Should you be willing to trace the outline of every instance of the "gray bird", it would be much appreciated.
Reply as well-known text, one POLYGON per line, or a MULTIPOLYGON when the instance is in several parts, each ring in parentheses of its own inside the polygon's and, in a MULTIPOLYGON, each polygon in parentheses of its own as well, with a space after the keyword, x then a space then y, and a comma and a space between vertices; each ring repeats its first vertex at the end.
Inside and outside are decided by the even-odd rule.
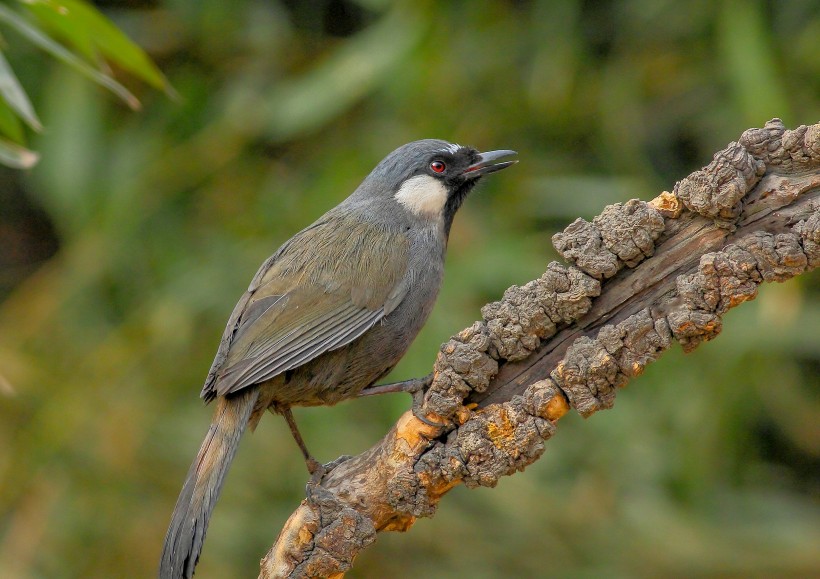
POLYGON ((267 408, 284 415, 304 455, 310 472, 321 476, 323 469, 309 454, 292 418, 290 406, 328 405, 373 391, 396 391, 416 388, 419 381, 397 384, 395 388, 373 387, 376 381, 388 374, 403 356, 429 316, 442 283, 446 245, 454 215, 481 176, 512 166, 516 161, 495 162, 516 153, 508 150, 479 153, 476 149, 433 139, 409 142, 386 156, 348 198, 282 245, 261 267, 231 314, 201 394, 205 401, 218 400, 212 423, 183 485, 164 543, 159 572, 160 579, 190 578, 198 561, 210 516, 245 428, 255 428, 267 408))

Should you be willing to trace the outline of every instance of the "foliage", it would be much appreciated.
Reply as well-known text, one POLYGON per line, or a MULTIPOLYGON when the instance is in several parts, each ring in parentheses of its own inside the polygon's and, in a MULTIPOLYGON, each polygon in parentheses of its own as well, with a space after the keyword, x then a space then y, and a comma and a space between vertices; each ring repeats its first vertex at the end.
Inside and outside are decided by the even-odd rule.
MULTIPOLYGON (((52 222, 58 250, 38 267, 3 271, 0 336, 0 577, 141 577, 153 575, 174 501, 211 416, 196 397, 230 310, 260 264, 279 244, 345 197, 386 152, 417 137, 440 137, 481 147, 518 149, 521 163, 484 184, 465 204, 452 230, 444 290, 428 325, 391 379, 428 373, 439 344, 478 317, 481 304, 499 297, 507 286, 537 277, 552 258, 549 236, 577 216, 591 217, 606 204, 634 197, 648 199, 698 167, 746 128, 780 115, 790 127, 820 119, 820 19, 813 3, 534 0, 453 2, 168 0, 158 4, 118 3, 105 13, 150 53, 182 96, 176 103, 144 86, 130 89, 145 105, 138 115, 103 97, 84 79, 15 42, 5 51, 48 131, 32 139, 43 160, 31 173, 4 176, 4 187, 21 191, 52 222)), ((820 510, 817 503, 820 316, 817 273, 780 285, 765 285, 758 300, 729 313, 722 336, 690 355, 668 354, 619 395, 615 409, 589 419, 565 418, 541 461, 491 490, 454 490, 433 520, 422 520, 406 535, 386 534, 359 559, 352 576, 808 576, 820 574, 820 510)), ((282 523, 303 495, 306 472, 282 419, 270 416, 244 441, 212 520, 198 577, 252 577, 282 523)), ((375 442, 410 403, 406 396, 394 395, 295 412, 304 436, 320 460, 360 452, 375 442)))
MULTIPOLYGON (((140 104, 136 97, 114 78, 104 59, 126 70, 157 88, 166 90, 172 95, 172 89, 158 69, 143 51, 93 7, 82 0, 20 0, 14 4, 19 7, 20 11, 0 3, 0 23, 34 45, 115 94, 132 109, 138 109, 140 104)), ((38 161, 39 155, 25 147, 24 124, 34 131, 42 131, 43 127, 25 91, 9 63, 0 50, 0 163, 17 168, 30 168, 38 161)))

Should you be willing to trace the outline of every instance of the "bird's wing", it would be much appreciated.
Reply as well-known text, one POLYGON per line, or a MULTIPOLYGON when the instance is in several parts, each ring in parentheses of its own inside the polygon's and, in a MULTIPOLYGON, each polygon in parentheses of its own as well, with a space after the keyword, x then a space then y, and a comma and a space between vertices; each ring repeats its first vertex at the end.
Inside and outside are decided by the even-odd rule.
POLYGON ((293 238, 262 267, 232 315, 202 394, 205 399, 234 392, 300 366, 324 353, 347 345, 371 328, 399 304, 409 289, 406 281, 408 242, 404 235, 387 231, 372 224, 358 223, 343 230, 328 223, 319 222, 293 238))

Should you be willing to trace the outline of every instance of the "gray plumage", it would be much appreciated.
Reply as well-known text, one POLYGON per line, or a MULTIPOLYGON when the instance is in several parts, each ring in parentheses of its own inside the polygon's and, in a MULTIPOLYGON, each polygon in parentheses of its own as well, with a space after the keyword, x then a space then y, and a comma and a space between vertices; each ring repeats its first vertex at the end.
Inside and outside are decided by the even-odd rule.
POLYGON ((211 513, 245 427, 254 428, 267 408, 283 412, 292 406, 331 405, 355 395, 387 374, 402 357, 425 322, 433 306, 442 281, 447 238, 455 212, 481 175, 507 167, 513 162, 491 163, 513 151, 484 153, 438 140, 423 140, 407 144, 391 153, 373 170, 351 196, 288 241, 262 265, 230 317, 201 394, 206 401, 219 400, 213 422, 187 477, 165 540, 159 574, 162 579, 190 578, 198 559, 211 513))

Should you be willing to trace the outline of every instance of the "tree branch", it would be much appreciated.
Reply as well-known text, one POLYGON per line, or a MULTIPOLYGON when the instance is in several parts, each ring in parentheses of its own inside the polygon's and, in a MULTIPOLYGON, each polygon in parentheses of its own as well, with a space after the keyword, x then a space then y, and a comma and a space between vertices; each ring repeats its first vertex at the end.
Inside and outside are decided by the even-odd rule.
POLYGON ((501 301, 482 307, 482 318, 443 345, 434 365, 434 378, 422 406, 429 418, 447 425, 436 429, 406 412, 376 446, 334 468, 293 513, 261 565, 261 578, 340 576, 351 567, 356 554, 375 540, 377 531, 407 530, 419 516, 432 516, 441 497, 455 485, 494 486, 500 477, 523 469, 541 455, 559 420, 571 407, 584 416, 613 406, 616 392, 677 340, 687 352, 720 333, 722 315, 731 308, 755 297, 759 283, 789 279, 820 264, 820 124, 787 131, 778 118, 759 129, 751 129, 714 156, 713 161, 649 203, 635 200, 609 206, 591 222, 578 219, 552 240, 570 266, 551 263, 541 277, 521 287, 509 287, 501 301))

